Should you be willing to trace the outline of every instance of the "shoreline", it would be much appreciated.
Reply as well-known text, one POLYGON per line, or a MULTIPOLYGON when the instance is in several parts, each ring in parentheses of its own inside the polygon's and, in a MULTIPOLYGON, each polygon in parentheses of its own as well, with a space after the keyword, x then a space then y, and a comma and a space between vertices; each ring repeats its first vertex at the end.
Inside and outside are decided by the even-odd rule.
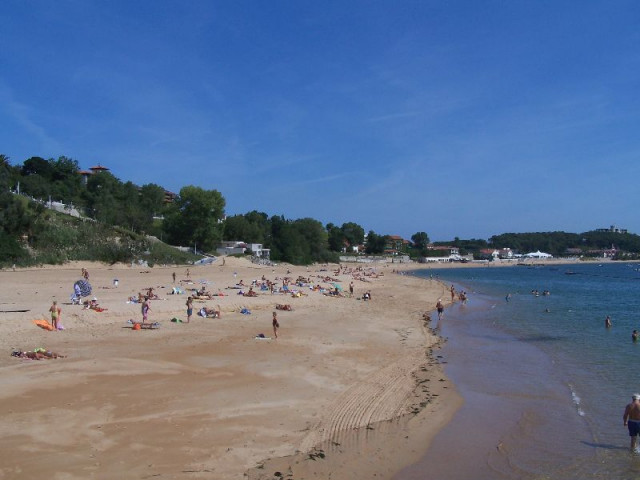
MULTIPOLYGON (((167 474, 175 478, 267 478, 277 471, 292 471, 307 478, 326 478, 329 474, 354 478, 388 478, 422 456, 434 435, 450 420, 463 400, 443 374, 435 351, 443 340, 423 321, 423 313, 432 311, 438 297, 447 300, 442 282, 391 273, 398 265, 375 265, 375 274, 356 281, 356 297, 370 289, 372 301, 329 297, 308 289, 297 298, 260 292, 257 298, 242 297, 227 287, 242 279, 297 277, 333 277, 336 265, 307 267, 254 265, 245 260, 228 258, 225 265, 190 267, 195 286, 204 281, 207 288, 227 295, 194 304, 194 308, 219 305, 222 319, 205 319, 194 315, 190 324, 170 322, 171 317, 185 319, 185 295, 169 295, 172 271, 183 281, 187 267, 108 266, 78 262, 69 265, 0 272, 5 290, 0 297, 7 310, 29 310, 21 313, 3 313, 0 328, 5 356, 0 357, 0 366, 7 386, 0 395, 0 405, 6 413, 0 439, 3 455, 8 459, 0 474, 15 478, 32 478, 55 471, 68 476, 108 478, 125 474, 128 479, 167 474), (127 319, 139 317, 139 306, 124 300, 151 285, 163 299, 152 301, 150 320, 162 323, 158 330, 134 332, 126 324, 127 319), (100 313, 67 303, 74 281, 78 279, 81 266, 88 268, 93 289, 104 312, 100 313), (44 317, 53 297, 61 301, 64 331, 48 332, 33 325, 32 319, 44 317), (44 347, 69 356, 63 359, 38 361, 11 358, 9 352, 14 348, 44 347), (259 332, 271 337, 271 316, 275 303, 291 303, 294 309, 277 313, 281 326, 278 340, 255 340, 259 332), (240 315, 241 308, 250 308, 252 315, 240 315)), ((337 276, 345 290, 352 276, 342 273, 337 276)), ((342 265, 346 269, 370 266, 342 265)))

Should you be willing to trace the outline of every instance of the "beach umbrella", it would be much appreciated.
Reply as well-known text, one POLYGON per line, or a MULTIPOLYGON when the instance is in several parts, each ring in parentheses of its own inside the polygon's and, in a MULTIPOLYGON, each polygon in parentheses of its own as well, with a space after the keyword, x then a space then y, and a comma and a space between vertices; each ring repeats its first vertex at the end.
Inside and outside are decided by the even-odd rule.
POLYGON ((84 297, 89 296, 92 292, 92 288, 90 284, 87 280, 77 280, 74 285, 74 291, 77 297, 84 297))

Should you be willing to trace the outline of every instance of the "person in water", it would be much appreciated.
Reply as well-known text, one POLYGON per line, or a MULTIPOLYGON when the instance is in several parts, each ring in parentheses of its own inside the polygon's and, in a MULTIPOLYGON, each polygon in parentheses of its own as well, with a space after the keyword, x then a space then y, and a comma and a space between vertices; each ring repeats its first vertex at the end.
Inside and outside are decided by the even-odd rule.
POLYGON ((438 315, 438 320, 441 320, 443 314, 444 308, 443 303, 442 305, 441 299, 438 299, 436 306, 437 311, 438 315))
POLYGON ((632 333, 632 340, 635 344, 638 340, 639 335, 640 335, 638 331, 634 329, 632 333))
POLYGON ((612 323, 610 317, 611 316, 606 316, 605 321, 605 326, 606 328, 610 328, 612 327, 612 323))
POLYGON ((631 451, 636 451, 638 434, 640 436, 640 394, 637 393, 632 395, 632 402, 627 405, 624 412, 623 419, 624 425, 628 427, 630 439, 630 447, 631 451))

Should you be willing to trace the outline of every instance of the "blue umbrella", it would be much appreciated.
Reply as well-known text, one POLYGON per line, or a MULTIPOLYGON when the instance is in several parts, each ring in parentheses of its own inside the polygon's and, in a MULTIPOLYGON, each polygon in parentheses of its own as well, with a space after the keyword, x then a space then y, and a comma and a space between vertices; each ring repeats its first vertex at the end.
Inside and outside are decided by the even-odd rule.
POLYGON ((89 296, 92 292, 92 288, 90 284, 87 280, 77 280, 74 285, 74 292, 77 297, 84 297, 89 296))

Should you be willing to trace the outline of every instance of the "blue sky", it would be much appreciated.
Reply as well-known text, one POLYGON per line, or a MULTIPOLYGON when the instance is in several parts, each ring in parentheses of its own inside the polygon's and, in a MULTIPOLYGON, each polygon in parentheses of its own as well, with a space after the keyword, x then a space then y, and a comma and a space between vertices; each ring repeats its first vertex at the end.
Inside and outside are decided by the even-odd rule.
POLYGON ((229 215, 257 210, 291 219, 310 217, 339 225, 350 220, 378 233, 409 236, 423 230, 434 240, 485 238, 505 232, 556 231, 581 232, 613 224, 640 234, 640 28, 640 4, 634 1, 265 1, 108 1, 74 0, 48 1, 4 0, 0 4, 3 26, 0 33, 0 151, 18 165, 31 156, 54 158, 64 155, 77 160, 83 169, 101 163, 124 182, 154 183, 176 192, 188 184, 221 191, 229 215))

